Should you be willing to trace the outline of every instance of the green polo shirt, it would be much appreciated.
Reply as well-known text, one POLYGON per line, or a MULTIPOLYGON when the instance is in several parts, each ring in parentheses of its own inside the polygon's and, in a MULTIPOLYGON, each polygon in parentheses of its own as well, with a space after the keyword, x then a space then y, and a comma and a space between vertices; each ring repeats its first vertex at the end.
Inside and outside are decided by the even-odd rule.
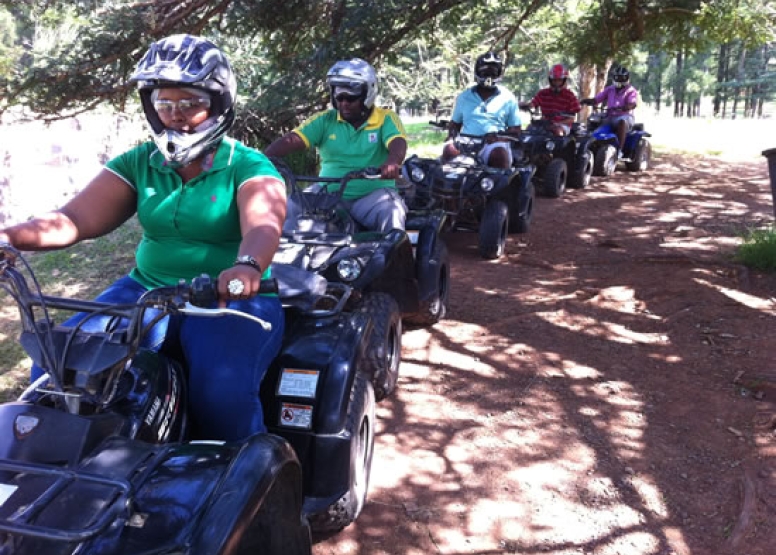
POLYGON ((281 177, 273 165, 262 153, 230 138, 225 138, 216 151, 210 168, 185 184, 175 170, 167 166, 163 157, 153 142, 147 142, 126 152, 107 162, 106 169, 114 173, 136 191, 138 219, 143 229, 143 236, 136 253, 136 266, 129 275, 148 288, 177 284, 180 279, 189 280, 204 273, 216 278, 223 269, 233 266, 242 239, 236 195, 241 185, 251 178, 263 176, 281 177))
MULTIPOLYGON (((334 108, 318 113, 294 130, 304 142, 308 148, 317 147, 320 155, 321 163, 320 176, 341 178, 350 171, 358 170, 368 167, 378 167, 385 163, 388 156, 388 147, 391 141, 397 138, 406 138, 405 130, 397 114, 390 110, 375 107, 366 122, 357 129, 341 118, 334 108)), ((348 199, 360 198, 379 188, 395 188, 395 180, 353 180, 348 183, 343 198, 348 199)), ((336 186, 332 185, 329 190, 337 190, 336 186)))

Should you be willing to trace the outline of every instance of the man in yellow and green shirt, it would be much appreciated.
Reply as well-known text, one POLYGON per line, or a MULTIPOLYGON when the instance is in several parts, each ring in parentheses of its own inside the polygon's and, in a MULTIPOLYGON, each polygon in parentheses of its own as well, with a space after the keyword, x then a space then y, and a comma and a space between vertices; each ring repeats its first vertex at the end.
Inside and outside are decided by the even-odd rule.
MULTIPOLYGON (((317 147, 321 161, 320 176, 341 178, 350 171, 371 167, 380 168, 380 179, 358 180, 350 181, 343 195, 343 199, 352 217, 364 228, 381 231, 405 228, 406 207, 396 188, 395 180, 400 174, 407 147, 406 136, 403 125, 395 112, 375 106, 377 94, 377 80, 374 68, 363 60, 356 58, 337 62, 327 73, 327 82, 330 88, 333 108, 316 114, 292 131, 270 144, 263 152, 270 157, 282 157, 293 152, 317 147)), ((287 221, 293 227, 294 218, 299 214, 299 207, 289 198, 287 221)))

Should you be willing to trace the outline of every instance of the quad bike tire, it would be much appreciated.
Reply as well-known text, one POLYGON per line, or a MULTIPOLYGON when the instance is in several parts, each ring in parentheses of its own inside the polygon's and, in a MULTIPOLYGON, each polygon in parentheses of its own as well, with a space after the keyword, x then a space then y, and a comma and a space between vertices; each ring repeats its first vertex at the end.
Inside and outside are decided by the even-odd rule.
POLYGON ((651 145, 647 139, 641 138, 634 149, 633 154, 630 161, 626 163, 626 166, 629 171, 636 172, 646 171, 649 167, 651 162, 651 145))
POLYGON ((401 313, 397 302, 391 294, 380 292, 365 293, 355 310, 369 315, 373 325, 364 356, 361 360, 359 369, 371 378, 375 399, 379 402, 392 394, 396 387, 398 380, 401 355, 401 346, 402 324, 401 313))
POLYGON ((588 149, 576 162, 577 166, 569 177, 568 186, 569 188, 578 189, 584 189, 589 185, 593 171, 593 155, 588 149))
POLYGON ((507 204, 501 200, 491 199, 486 205, 482 214, 479 229, 479 252, 482 257, 488 259, 496 259, 500 257, 505 253, 507 237, 509 226, 509 212, 507 204))
MULTIPOLYGON (((408 322, 414 325, 426 327, 434 325, 446 316, 449 303, 450 270, 449 255, 446 245, 441 241, 437 241, 437 245, 433 257, 437 262, 439 268, 437 280, 437 291, 435 295, 428 299, 420 302, 419 310, 411 316, 407 318, 408 322)), ((419 260, 418 263, 424 263, 419 260)))
POLYGON ((366 502, 374 448, 375 418, 375 400, 374 391, 368 376, 358 371, 353 386, 348 411, 345 433, 351 436, 350 471, 349 489, 343 496, 324 511, 308 516, 310 526, 314 533, 327 533, 340 531, 357 519, 366 502))
POLYGON ((544 171, 542 187, 542 191, 544 195, 550 198, 558 198, 563 195, 566 189, 568 174, 568 169, 566 161, 561 158, 553 158, 548 164, 544 171))
POLYGON ((597 176, 610 176, 615 172, 617 161, 617 149, 612 145, 608 144, 600 147, 596 150, 594 158, 594 165, 593 174, 597 176))

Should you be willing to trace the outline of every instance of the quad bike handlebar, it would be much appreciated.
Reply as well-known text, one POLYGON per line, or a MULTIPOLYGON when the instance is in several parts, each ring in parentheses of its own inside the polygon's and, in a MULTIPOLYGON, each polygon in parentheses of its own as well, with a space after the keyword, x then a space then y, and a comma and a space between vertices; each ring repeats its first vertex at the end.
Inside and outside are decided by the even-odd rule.
POLYGON ((304 213, 311 214, 326 212, 336 207, 342 198, 349 182, 358 179, 381 179, 381 168, 373 167, 367 167, 349 172, 341 177, 329 177, 295 174, 285 162, 276 158, 270 159, 286 182, 289 195, 293 194, 300 203, 304 213), (322 185, 318 191, 311 191, 300 187, 299 182, 322 185), (329 190, 328 184, 337 184, 341 185, 335 190, 329 190), (328 201, 322 201, 322 197, 328 197, 328 201))
MULTIPOLYGON (((177 285, 152 289, 143 294, 134 304, 115 304, 98 301, 44 295, 35 274, 21 252, 7 244, 0 244, 0 288, 8 293, 18 305, 22 322, 22 344, 31 356, 46 369, 53 392, 72 396, 65 382, 66 366, 79 356, 72 354, 88 345, 105 354, 105 371, 110 375, 101 391, 89 393, 92 397, 110 394, 112 386, 121 374, 120 362, 132 356, 139 348, 141 341, 154 325, 166 315, 176 313, 207 317, 238 316, 255 322, 265 329, 271 329, 271 324, 250 314, 227 308, 212 307, 218 300, 217 281, 205 275, 193 279, 190 283, 182 281, 177 285), (86 314, 83 320, 72 327, 65 328, 56 324, 50 313, 51 309, 86 314), (105 331, 98 332, 85 331, 82 326, 90 319, 99 316, 112 318, 105 331), (144 322, 144 315, 151 308, 159 312, 148 322, 144 322), (127 321, 127 328, 115 328, 119 320, 127 321)), ((261 280, 259 293, 278 293, 278 284, 276 279, 261 280)))

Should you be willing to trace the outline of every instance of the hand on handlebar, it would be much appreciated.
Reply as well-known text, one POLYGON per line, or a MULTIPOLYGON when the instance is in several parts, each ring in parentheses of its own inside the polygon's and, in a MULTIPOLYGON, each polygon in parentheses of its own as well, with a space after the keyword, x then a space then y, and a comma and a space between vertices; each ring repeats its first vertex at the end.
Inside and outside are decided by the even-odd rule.
POLYGON ((401 174, 401 165, 389 162, 387 162, 378 168, 380 172, 379 177, 383 179, 394 179, 398 178, 401 174))
POLYGON ((218 305, 222 308, 226 306, 228 300, 242 300, 251 298, 257 295, 260 289, 262 273, 257 269, 251 266, 241 264, 226 269, 221 272, 217 279, 218 305))

